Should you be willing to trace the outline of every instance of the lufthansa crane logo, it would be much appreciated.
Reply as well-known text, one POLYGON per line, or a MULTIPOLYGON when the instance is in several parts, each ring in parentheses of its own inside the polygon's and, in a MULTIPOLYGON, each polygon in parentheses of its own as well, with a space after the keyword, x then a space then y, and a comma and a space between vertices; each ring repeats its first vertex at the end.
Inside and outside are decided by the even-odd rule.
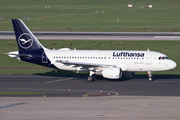
POLYGON ((19 46, 23 48, 23 49, 27 49, 31 47, 33 43, 33 39, 32 39, 31 35, 28 34, 28 33, 24 33, 20 35, 18 39, 19 46))

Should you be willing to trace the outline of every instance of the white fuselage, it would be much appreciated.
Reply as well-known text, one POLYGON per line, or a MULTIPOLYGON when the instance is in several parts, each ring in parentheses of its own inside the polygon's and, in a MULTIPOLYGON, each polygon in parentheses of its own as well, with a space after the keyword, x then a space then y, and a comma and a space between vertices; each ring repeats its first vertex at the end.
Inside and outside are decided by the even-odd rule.
POLYGON ((176 67, 176 63, 172 60, 168 59, 166 55, 159 52, 151 51, 138 51, 118 50, 120 51, 114 50, 45 50, 45 52, 48 58, 51 62, 51 64, 54 64, 58 69, 67 70, 71 70, 86 71, 90 70, 85 68, 80 65, 67 65, 57 61, 66 61, 71 63, 76 62, 80 63, 97 64, 113 66, 117 67, 122 69, 122 71, 135 71, 133 72, 140 71, 164 71, 172 69, 176 67))

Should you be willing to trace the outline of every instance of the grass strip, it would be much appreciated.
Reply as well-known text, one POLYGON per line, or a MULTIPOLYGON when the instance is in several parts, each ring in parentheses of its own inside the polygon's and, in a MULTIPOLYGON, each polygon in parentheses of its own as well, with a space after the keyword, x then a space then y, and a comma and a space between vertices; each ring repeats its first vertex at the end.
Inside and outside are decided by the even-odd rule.
POLYGON ((43 95, 47 93, 34 92, 6 92, 0 91, 0 95, 43 95))
POLYGON ((24 19, 24 17, 28 17, 30 19, 25 21, 25 23, 31 30, 36 31, 101 31, 106 31, 113 32, 111 31, 132 32, 136 32, 140 31, 147 32, 180 32, 179 22, 180 18, 179 8, 180 2, 177 0, 124 0, 63 0, 0 0, 0 17, 4 18, 0 22, 0 31, 8 31, 13 30, 11 19, 24 19), (128 4, 132 4, 133 8, 128 8, 128 4), (153 7, 149 9, 149 5, 152 5, 153 7))

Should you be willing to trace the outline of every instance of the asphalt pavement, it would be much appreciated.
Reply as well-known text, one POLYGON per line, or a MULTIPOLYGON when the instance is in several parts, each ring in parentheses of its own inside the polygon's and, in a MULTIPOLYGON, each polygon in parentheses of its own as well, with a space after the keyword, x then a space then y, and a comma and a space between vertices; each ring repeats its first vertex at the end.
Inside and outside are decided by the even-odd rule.
POLYGON ((180 76, 154 76, 154 81, 149 82, 146 76, 137 76, 131 79, 115 80, 111 80, 105 79, 92 82, 87 82, 85 76, 60 76, 56 77, 52 76, 28 75, 0 75, 0 91, 28 92, 47 92, 46 96, 0 96, 0 114, 1 120, 99 120, 103 119, 108 120, 179 120, 180 116, 179 112, 180 110, 180 76))
MULTIPOLYGON (((37 32, 35 31, 33 32, 36 37, 41 40, 180 40, 180 33, 178 32, 47 32, 41 31, 43 32, 37 32)), ((15 39, 15 36, 13 31, 0 31, 0 39, 15 39)))
POLYGON ((121 95, 130 96, 180 96, 180 83, 180 77, 178 76, 153 76, 154 80, 154 81, 150 82, 148 81, 148 77, 146 76, 136 76, 130 79, 110 80, 107 79, 99 80, 93 82, 89 82, 86 80, 86 76, 63 76, 65 77, 58 76, 60 77, 51 76, 29 75, 0 75, 0 91, 26 92, 41 92, 46 93, 47 96, 70 97, 83 97, 84 95, 91 96, 123 96, 121 95))

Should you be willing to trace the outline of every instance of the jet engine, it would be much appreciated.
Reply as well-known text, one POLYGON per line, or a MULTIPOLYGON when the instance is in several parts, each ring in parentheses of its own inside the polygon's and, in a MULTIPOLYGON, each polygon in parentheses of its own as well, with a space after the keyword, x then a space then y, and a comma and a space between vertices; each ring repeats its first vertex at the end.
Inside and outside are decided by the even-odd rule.
POLYGON ((101 72, 101 73, 104 78, 113 79, 118 79, 122 77, 122 69, 120 68, 103 68, 101 72))

